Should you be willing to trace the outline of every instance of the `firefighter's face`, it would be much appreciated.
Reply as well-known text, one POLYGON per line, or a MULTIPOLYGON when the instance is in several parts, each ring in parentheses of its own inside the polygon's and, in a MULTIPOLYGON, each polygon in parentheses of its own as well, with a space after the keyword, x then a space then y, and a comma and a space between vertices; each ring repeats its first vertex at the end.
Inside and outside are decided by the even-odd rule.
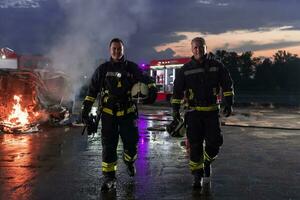
POLYGON ((122 44, 123 43, 117 42, 113 42, 110 47, 110 53, 113 60, 117 60, 121 59, 124 54, 124 48, 122 44))
POLYGON ((195 59, 198 60, 202 58, 206 53, 206 47, 207 49, 206 45, 203 44, 199 41, 193 41, 191 45, 192 52, 195 59))

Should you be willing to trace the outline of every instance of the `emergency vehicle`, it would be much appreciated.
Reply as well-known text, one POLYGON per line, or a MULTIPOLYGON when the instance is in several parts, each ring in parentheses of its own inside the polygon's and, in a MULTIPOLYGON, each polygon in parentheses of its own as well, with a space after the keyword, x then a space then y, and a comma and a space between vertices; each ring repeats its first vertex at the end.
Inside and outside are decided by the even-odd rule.
POLYGON ((0 66, 1 70, 3 68, 10 69, 14 69, 18 67, 18 58, 17 54, 11 49, 6 47, 0 49, 0 66))
POLYGON ((51 60, 47 57, 40 55, 20 55, 18 54, 13 50, 7 47, 5 47, 0 49, 0 69, 26 69, 30 70, 41 69, 50 69, 52 65, 51 60))
POLYGON ((176 73, 178 69, 191 60, 191 58, 176 58, 174 59, 153 60, 150 63, 150 76, 154 78, 155 80, 158 91, 157 96, 157 101, 169 101, 172 95, 173 87, 174 82, 176 73))

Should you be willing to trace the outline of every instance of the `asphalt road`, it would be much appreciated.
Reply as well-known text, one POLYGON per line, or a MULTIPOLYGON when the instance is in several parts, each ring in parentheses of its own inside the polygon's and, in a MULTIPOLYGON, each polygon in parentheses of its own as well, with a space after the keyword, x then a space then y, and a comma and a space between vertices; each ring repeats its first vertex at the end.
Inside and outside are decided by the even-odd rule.
POLYGON ((117 191, 101 194, 100 187, 102 182, 101 167, 101 148, 100 131, 93 136, 81 135, 82 127, 62 127, 50 128, 44 127, 41 132, 28 134, 0 134, 0 199, 113 199, 231 199, 300 199, 300 132, 297 128, 299 113, 276 110, 270 111, 237 109, 236 114, 232 119, 226 119, 222 128, 224 136, 224 143, 218 158, 213 164, 213 174, 210 182, 204 185, 203 191, 193 191, 191 187, 192 179, 188 167, 188 152, 184 145, 184 138, 179 139, 170 137, 166 132, 161 131, 165 124, 169 123, 170 117, 166 116, 168 109, 157 107, 151 108, 147 107, 141 111, 139 123, 140 137, 138 148, 137 173, 133 179, 128 176, 121 158, 122 146, 121 142, 118 148, 119 155, 117 178, 118 176, 117 191), (282 126, 274 127, 279 122, 286 122, 282 126), (154 127, 156 131, 148 131, 147 127, 154 127), (294 124, 293 129, 285 126, 290 124, 294 124))

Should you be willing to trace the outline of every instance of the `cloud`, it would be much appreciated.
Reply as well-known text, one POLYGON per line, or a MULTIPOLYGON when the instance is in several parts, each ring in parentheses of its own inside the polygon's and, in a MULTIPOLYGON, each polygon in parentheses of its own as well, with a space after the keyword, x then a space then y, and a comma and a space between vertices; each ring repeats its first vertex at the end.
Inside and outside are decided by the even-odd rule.
POLYGON ((227 45, 224 46, 219 49, 224 49, 230 51, 238 52, 253 51, 257 51, 275 49, 280 49, 297 46, 300 46, 300 41, 289 41, 281 40, 279 41, 275 41, 272 43, 263 44, 259 44, 254 41, 247 41, 242 43, 238 46, 234 48, 231 48, 227 45))
MULTIPOLYGON (((186 39, 186 36, 184 35, 171 34, 161 33, 158 32, 149 36, 148 37, 148 33, 141 33, 144 31, 140 31, 138 32, 132 36, 135 39, 131 41, 127 51, 129 57, 134 58, 134 60, 138 61, 144 60, 148 62, 153 59, 164 59, 171 58, 176 55, 175 54, 174 50, 170 51, 166 51, 167 47, 163 50, 159 51, 155 48, 158 45, 163 44, 167 44, 175 42, 186 39)), ((171 47, 168 48, 171 49, 171 47)))
POLYGON ((40 2, 42 1, 46 1, 44 0, 2 0, 0 3, 0 8, 36 8, 40 7, 40 2))
MULTIPOLYGON (((132 41, 135 47, 133 47, 131 55, 135 55, 134 59, 140 59, 140 51, 139 50, 135 52, 135 48, 140 49, 140 47, 136 47, 136 44, 144 47, 144 57, 148 58, 148 60, 155 59, 155 54, 153 54, 153 47, 179 42, 182 40, 181 39, 172 37, 176 32, 195 32, 202 33, 206 35, 214 35, 237 30, 258 31, 265 31, 262 29, 269 29, 271 32, 274 27, 280 27, 285 26, 285 29, 292 29, 296 30, 300 29, 299 21, 300 17, 300 13, 298 11, 298 7, 300 7, 300 2, 291 0, 285 1, 262 1, 258 0, 250 1, 243 0, 239 1, 228 0, 220 1, 209 1, 210 4, 199 3, 199 1, 188 1, 172 0, 172 4, 163 2, 156 0, 151 1, 151 3, 154 8, 151 14, 151 19, 153 23, 149 25, 147 23, 139 29, 138 34, 140 35, 135 35, 135 40, 139 40, 139 43, 132 41), (138 38, 146 38, 151 40, 146 42, 138 38)), ((177 56, 177 50, 173 49, 176 53, 177 56)), ((166 48, 172 48, 171 46, 166 48)), ((156 56, 158 56, 159 50, 156 56)))
MULTIPOLYGON (((196 32, 208 35, 214 35, 237 30, 265 31, 260 28, 267 29, 271 27, 287 26, 289 30, 300 30, 300 14, 298 10, 300 2, 295 0, 255 0, 251 1, 241 0, 237 1, 231 0, 194 0, 190 1, 174 0, 167 1, 155 0, 142 0, 132 3, 120 0, 45 0, 41 1, 35 0, 41 6, 36 9, 1 9, 0 16, 1 31, 0 36, 0 43, 21 52, 32 53, 44 53, 51 49, 52 54, 70 55, 64 56, 68 65, 75 66, 77 62, 85 60, 95 60, 95 58, 108 58, 107 46, 110 39, 115 36, 123 38, 126 44, 126 53, 129 59, 136 60, 149 60, 168 55, 178 55, 170 52, 166 54, 154 48, 160 45, 179 42, 182 38, 174 34, 180 32, 196 32)), ((88 62, 85 66, 93 65, 88 62)), ((61 63, 63 58, 59 59, 61 63)))
POLYGON ((263 28, 259 28, 256 30, 240 30, 230 31, 218 34, 212 34, 197 32, 179 32, 175 34, 179 36, 184 36, 181 40, 161 45, 156 46, 156 51, 162 51, 168 48, 173 48, 171 49, 175 52, 175 56, 181 56, 183 57, 191 55, 190 48, 190 41, 195 37, 204 37, 208 45, 208 51, 214 51, 220 49, 231 50, 231 51, 235 50, 239 52, 248 51, 257 51, 268 50, 267 54, 271 54, 269 52, 275 48, 289 48, 298 55, 300 50, 297 51, 296 47, 299 47, 300 37, 300 30, 296 30, 291 26, 283 26, 281 27, 263 28), (269 45, 272 44, 276 44, 279 43, 278 45, 269 45), (292 46, 296 48, 291 49, 292 46))
POLYGON ((221 6, 229 6, 229 3, 219 3, 216 5, 221 6))
MULTIPOLYGON (((64 15, 55 0, 50 2, 46 1, 39 1, 40 8, 29 7, 23 8, 4 8, 0 9, 0 25, 1 29, 0 34, 0 42, 1 46, 7 46, 13 49, 20 54, 42 54, 48 49, 51 42, 56 39, 57 36, 60 35, 61 27, 64 27, 64 15)), ((15 1, 9 1, 12 3, 15 1)))
POLYGON ((205 5, 220 6, 228 6, 229 4, 229 2, 225 0, 226 1, 211 0, 197 0, 196 3, 205 5))
POLYGON ((158 52, 159 55, 157 59, 163 59, 170 58, 175 56, 175 51, 174 51, 170 48, 168 48, 164 50, 158 52))
POLYGON ((224 1, 210 0, 197 0, 196 3, 205 5, 218 6, 229 6, 229 1, 223 0, 224 1))
POLYGON ((211 4, 213 2, 210 0, 198 0, 197 3, 204 4, 211 4))

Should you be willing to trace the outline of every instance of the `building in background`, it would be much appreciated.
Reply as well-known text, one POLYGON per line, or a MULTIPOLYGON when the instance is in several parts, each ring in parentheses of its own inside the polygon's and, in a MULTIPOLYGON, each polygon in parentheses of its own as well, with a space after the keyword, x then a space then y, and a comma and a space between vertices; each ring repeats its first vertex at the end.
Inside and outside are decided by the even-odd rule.
POLYGON ((157 101, 169 101, 172 95, 173 87, 174 82, 177 70, 181 67, 186 63, 190 61, 191 58, 178 58, 174 59, 153 60, 150 63, 150 76, 154 78, 155 80, 156 85, 158 89, 157 101))

